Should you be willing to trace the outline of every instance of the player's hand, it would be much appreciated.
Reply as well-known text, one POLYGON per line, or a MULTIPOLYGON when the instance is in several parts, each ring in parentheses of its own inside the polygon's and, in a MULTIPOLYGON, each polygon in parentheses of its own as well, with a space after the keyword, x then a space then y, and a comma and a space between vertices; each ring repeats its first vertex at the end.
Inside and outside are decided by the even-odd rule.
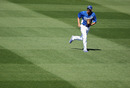
POLYGON ((78 25, 79 29, 81 25, 79 23, 78 25))

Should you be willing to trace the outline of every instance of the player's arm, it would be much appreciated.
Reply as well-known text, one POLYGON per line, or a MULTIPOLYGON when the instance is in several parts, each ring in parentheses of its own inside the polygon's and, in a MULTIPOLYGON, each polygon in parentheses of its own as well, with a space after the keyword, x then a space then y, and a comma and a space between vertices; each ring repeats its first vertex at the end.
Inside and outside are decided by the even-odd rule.
POLYGON ((92 26, 96 24, 96 22, 92 22, 91 25, 92 26))
POLYGON ((91 26, 95 25, 97 22, 96 14, 93 19, 93 23, 92 21, 91 26))
POLYGON ((79 28, 81 24, 80 23, 80 18, 78 16, 77 20, 78 24, 78 26, 79 28))
POLYGON ((78 24, 78 26, 79 28, 81 24, 80 23, 80 19, 81 19, 83 15, 83 11, 81 12, 80 13, 79 11, 77 20, 78 24))

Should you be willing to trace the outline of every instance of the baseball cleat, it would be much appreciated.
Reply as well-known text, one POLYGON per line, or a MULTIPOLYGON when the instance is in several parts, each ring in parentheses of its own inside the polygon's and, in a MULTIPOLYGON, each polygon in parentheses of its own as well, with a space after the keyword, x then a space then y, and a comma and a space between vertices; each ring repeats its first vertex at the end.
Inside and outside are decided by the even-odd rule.
POLYGON ((71 44, 73 41, 71 38, 69 42, 71 44))
POLYGON ((85 52, 89 52, 87 50, 83 50, 85 52))
POLYGON ((69 42, 71 44, 73 42, 72 37, 74 36, 72 36, 69 42))

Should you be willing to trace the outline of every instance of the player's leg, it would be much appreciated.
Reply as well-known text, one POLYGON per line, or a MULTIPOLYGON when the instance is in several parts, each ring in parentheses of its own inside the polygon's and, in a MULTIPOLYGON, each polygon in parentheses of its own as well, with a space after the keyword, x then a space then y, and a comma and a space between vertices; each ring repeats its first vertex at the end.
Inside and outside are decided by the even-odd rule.
MULTIPOLYGON (((79 40, 79 41, 83 40, 82 34, 81 36, 73 36, 73 34, 69 42, 70 43, 71 43, 75 40, 79 40)), ((81 28, 82 30, 82 27, 81 28)), ((82 32, 81 31, 81 33, 82 33, 82 32)))
POLYGON ((73 36, 73 34, 69 42, 70 43, 72 43, 72 41, 77 40, 81 41, 82 40, 82 36, 73 36))
POLYGON ((85 45, 85 51, 83 52, 88 52, 87 49, 87 39, 88 33, 90 29, 90 27, 86 27, 86 43, 85 41, 86 45, 85 43, 86 47, 85 45))
POLYGON ((82 35, 83 41, 83 51, 87 51, 87 40, 86 29, 83 29, 82 33, 83 37, 82 35))
POLYGON ((88 52, 87 49, 87 36, 89 29, 88 27, 84 27, 83 31, 82 29, 83 34, 82 32, 83 36, 83 43, 84 49, 83 50, 84 52, 88 52))
POLYGON ((81 41, 82 40, 82 36, 72 36, 72 40, 77 40, 81 41))

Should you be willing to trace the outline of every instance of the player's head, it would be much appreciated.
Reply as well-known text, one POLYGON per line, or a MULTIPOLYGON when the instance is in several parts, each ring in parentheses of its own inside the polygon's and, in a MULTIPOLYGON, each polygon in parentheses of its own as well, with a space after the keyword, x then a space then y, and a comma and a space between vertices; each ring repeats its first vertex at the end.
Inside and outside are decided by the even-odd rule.
POLYGON ((87 12, 89 15, 92 11, 92 7, 93 8, 90 4, 87 8, 87 12))
POLYGON ((92 10, 93 7, 90 5, 87 7, 87 11, 88 9, 91 10, 92 10))

